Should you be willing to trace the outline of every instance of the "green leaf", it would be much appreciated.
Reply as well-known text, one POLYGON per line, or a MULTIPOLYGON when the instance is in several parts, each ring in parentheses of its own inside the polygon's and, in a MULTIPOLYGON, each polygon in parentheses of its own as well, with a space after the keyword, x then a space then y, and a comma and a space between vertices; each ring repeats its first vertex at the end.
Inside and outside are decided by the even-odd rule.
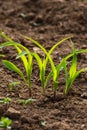
MULTIPOLYGON (((61 67, 63 70, 65 62, 66 61, 73 56, 74 53, 69 54, 61 60, 60 63, 56 66, 56 69, 57 69, 57 77, 58 77, 59 73, 61 71, 61 67)), ((48 82, 53 75, 53 72, 52 71, 48 74, 48 76, 46 77, 45 85, 47 85, 48 82)), ((85 53, 87 52, 87 49, 84 50, 84 49, 81 49, 81 50, 76 50, 76 54, 85 53)), ((69 80, 67 79, 67 80, 69 80)), ((68 78, 68 77, 67 77, 68 78)), ((68 84, 68 83, 67 84, 68 84)))
POLYGON ((41 60, 41 59, 37 53, 33 53, 33 55, 35 58, 38 64, 40 71, 40 76, 41 84, 43 88, 43 93, 45 90, 45 85, 44 87, 45 79, 45 71, 46 71, 43 60, 41 60))
POLYGON ((9 83, 9 86, 15 86, 20 84, 20 82, 16 81, 18 82, 13 82, 9 83))
POLYGON ((41 48, 46 55, 46 57, 47 55, 49 60, 50 60, 51 65, 54 75, 56 74, 55 71, 56 73, 55 68, 55 66, 53 61, 52 60, 51 56, 50 55, 42 45, 38 42, 33 39, 23 35, 20 35, 23 37, 28 40, 29 40, 39 47, 40 48, 41 48))
POLYGON ((44 75, 45 77, 45 72, 44 67, 42 61, 40 57, 37 53, 33 53, 33 55, 35 58, 39 67, 40 73, 40 78, 42 86, 43 88, 44 86, 44 82, 45 78, 44 75))
POLYGON ((36 101, 36 99, 30 98, 26 100, 22 99, 18 101, 24 105, 27 105, 31 103, 36 101))
POLYGON ((36 45, 43 50, 43 51, 46 55, 46 60, 44 61, 44 65, 46 69, 46 65, 48 61, 48 59, 49 59, 53 73, 53 79, 54 83, 58 81, 56 81, 57 77, 57 71, 53 61, 50 55, 57 46, 62 43, 68 39, 72 38, 70 37, 66 38, 58 42, 51 48, 49 52, 47 52, 45 48, 39 43, 33 39, 23 35, 21 35, 21 36, 30 41, 36 45))
POLYGON ((8 84, 9 90, 12 91, 14 87, 20 84, 20 82, 12 82, 8 84))
POLYGON ((8 46, 12 46, 19 45, 19 43, 13 41, 11 42, 5 42, 1 44, 0 43, 0 48, 7 47, 8 46))
POLYGON ((84 69, 80 69, 79 72, 78 70, 72 80, 72 84, 76 78, 82 73, 87 71, 87 68, 82 68, 84 69))
POLYGON ((32 59, 33 61, 33 57, 30 52, 28 55, 28 60, 27 71, 27 75, 28 87, 31 89, 30 83, 31 81, 32 67, 33 62, 32 59))
POLYGON ((24 76, 21 70, 15 65, 11 62, 6 60, 2 60, 2 61, 5 66, 6 67, 10 70, 16 72, 18 74, 24 79, 24 76))
POLYGON ((70 73, 70 78, 73 78, 76 72, 77 64, 77 56, 76 51, 74 45, 73 46, 73 53, 72 66, 71 64, 69 75, 70 73))
POLYGON ((6 117, 2 117, 1 116, 0 127, 3 128, 11 129, 10 125, 11 125, 12 122, 13 121, 6 117))
POLYGON ((53 45, 49 52, 49 54, 51 54, 57 46, 66 41, 67 40, 71 39, 72 37, 73 36, 68 36, 70 37, 64 38, 58 42, 54 44, 56 45, 53 45))
POLYGON ((0 36, 1 36, 7 40, 11 42, 12 40, 12 39, 8 37, 8 36, 3 33, 5 32, 0 31, 0 36))
POLYGON ((53 74, 52 70, 47 76, 44 84, 44 87, 46 87, 48 82, 53 75, 53 74))
POLYGON ((42 70, 42 61, 40 57, 37 53, 33 53, 33 55, 35 58, 38 64, 40 70, 42 70))
POLYGON ((8 104, 11 100, 11 98, 7 97, 8 98, 4 98, 3 102, 6 104, 8 104))
POLYGON ((47 70, 44 70, 44 63, 42 66, 41 75, 40 76, 42 84, 43 90, 44 92, 45 90, 44 86, 45 80, 45 71, 47 70))
POLYGON ((16 59, 21 58, 21 57, 26 55, 30 53, 29 52, 23 51, 17 55, 16 59))
POLYGON ((29 51, 29 50, 21 44, 13 41, 13 40, 6 35, 1 31, 0 33, 0 37, 1 36, 7 40, 9 42, 5 42, 1 44, 0 43, 0 48, 7 47, 5 46, 10 46, 14 45, 15 47, 15 45, 19 46, 26 51, 30 52, 29 51))
POLYGON ((26 57, 25 54, 24 56, 25 50, 23 54, 22 50, 17 46, 15 46, 19 54, 21 54, 21 57, 20 57, 23 62, 26 72, 27 73, 28 73, 27 70, 28 62, 26 57))

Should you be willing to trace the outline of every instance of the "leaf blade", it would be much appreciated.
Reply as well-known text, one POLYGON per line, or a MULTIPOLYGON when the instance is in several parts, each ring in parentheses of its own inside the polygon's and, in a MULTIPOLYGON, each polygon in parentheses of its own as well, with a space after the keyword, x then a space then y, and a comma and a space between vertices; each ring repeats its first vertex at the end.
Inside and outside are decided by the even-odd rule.
POLYGON ((25 70, 26 70, 26 73, 28 73, 27 70, 28 62, 26 56, 20 53, 23 53, 21 49, 17 46, 15 46, 19 54, 21 54, 21 56, 20 57, 23 62, 25 70))
POLYGON ((6 67, 10 70, 16 72, 18 74, 24 79, 24 76, 22 72, 16 65, 11 62, 7 60, 2 60, 2 62, 5 66, 6 67))

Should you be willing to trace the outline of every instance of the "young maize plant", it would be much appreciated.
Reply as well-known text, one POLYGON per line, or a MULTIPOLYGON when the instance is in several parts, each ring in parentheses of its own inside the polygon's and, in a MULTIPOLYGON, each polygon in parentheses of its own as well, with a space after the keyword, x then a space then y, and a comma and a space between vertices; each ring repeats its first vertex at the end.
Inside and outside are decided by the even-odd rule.
POLYGON ((8 87, 11 92, 14 88, 16 86, 20 84, 20 82, 12 82, 8 84, 8 87))
MULTIPOLYGON (((2 34, 2 31, 0 35, 6 39, 7 40, 9 41, 7 42, 6 42, 0 45, 0 48, 13 45, 17 50, 19 54, 18 54, 17 58, 20 58, 21 56, 22 61, 23 61, 27 76, 27 81, 26 80, 21 70, 11 62, 6 60, 3 60, 3 64, 9 69, 17 73, 23 78, 25 82, 27 82, 28 85, 30 94, 31 96, 30 76, 31 78, 32 68, 32 55, 28 49, 20 44, 13 41, 3 33, 2 34), (28 54, 28 60, 25 55, 25 54, 28 54), (21 48, 25 51, 23 51, 19 48, 21 48)), ((42 49, 46 56, 46 58, 42 61, 38 54, 34 53, 33 54, 33 55, 37 61, 40 71, 40 78, 43 89, 43 92, 45 92, 46 87, 49 77, 48 75, 46 80, 45 74, 46 70, 46 66, 49 59, 51 66, 51 67, 53 74, 53 86, 54 96, 55 94, 55 88, 57 88, 58 82, 57 71, 56 66, 55 66, 53 61, 50 55, 51 55, 51 54, 56 47, 68 39, 72 38, 70 37, 66 38, 56 43, 49 51, 48 53, 45 48, 39 43, 36 41, 32 39, 22 35, 22 36, 31 41, 36 45, 42 49)))
MULTIPOLYGON (((80 74, 81 73, 87 71, 87 68, 84 68, 77 71, 77 53, 75 48, 73 45, 73 54, 72 63, 69 71, 68 73, 67 65, 67 61, 65 61, 64 66, 65 73, 66 79, 66 84, 65 91, 65 95, 67 95, 68 94, 71 87, 71 86, 75 80, 80 74)), ((85 51, 87 51, 86 49, 85 51)))
MULTIPOLYGON (((71 38, 71 37, 66 38, 58 42, 47 52, 47 51, 41 44, 34 40, 28 37, 22 35, 22 37, 27 38, 25 39, 29 40, 40 48, 44 52, 45 56, 46 57, 42 60, 38 54, 34 52, 31 53, 28 49, 20 44, 13 41, 8 37, 5 34, 1 33, 1 36, 8 40, 8 42, 6 42, 0 45, 0 48, 13 45, 17 50, 18 51, 18 55, 17 58, 21 58, 23 62, 26 72, 26 77, 24 75, 20 69, 11 62, 7 61, 8 60, 3 60, 3 64, 8 68, 13 71, 19 74, 24 80, 27 83, 29 90, 30 95, 29 93, 30 97, 31 95, 31 87, 30 80, 32 72, 32 58, 34 57, 36 60, 38 64, 40 72, 40 77, 41 83, 43 90, 44 94, 45 92, 45 91, 47 84, 51 77, 53 77, 53 84, 52 88, 54 92, 54 98, 56 97, 56 93, 58 86, 58 80, 60 71, 63 69, 64 69, 66 74, 67 70, 66 72, 67 68, 66 69, 67 64, 67 60, 72 57, 74 57, 74 52, 70 54, 61 60, 59 64, 56 67, 55 65, 52 58, 51 59, 51 55, 55 48, 62 43, 67 40, 71 38), (51 71, 47 76, 45 75, 46 71, 46 67, 49 60, 51 67, 51 71), (25 56, 26 55, 28 56, 25 56), (27 77, 27 80, 26 78, 27 77)), ((75 50, 76 55, 80 53, 87 52, 87 49, 83 50, 75 50)), ((83 68, 82 70, 77 73, 79 73, 83 72, 83 68)), ((66 82, 70 79, 68 78, 67 78, 66 82)), ((71 85, 72 83, 67 83, 71 85)), ((67 94, 66 91, 65 94, 67 94)), ((70 85, 65 85, 68 86, 70 85)), ((73 68, 72 66, 71 68, 73 68)))
POLYGON ((5 98, 1 100, 0 99, 0 103, 5 104, 9 104, 11 100, 9 97, 7 97, 5 98))
MULTIPOLYGON (((60 73, 60 71, 64 69, 65 70, 65 74, 66 74, 66 89, 68 89, 68 92, 66 92, 67 90, 65 90, 65 94, 67 94, 69 92, 69 90, 73 82, 74 82, 75 79, 73 79, 73 82, 71 84, 68 83, 68 85, 67 85, 67 82, 70 82, 71 80, 69 81, 69 77, 67 77, 67 73, 69 73, 66 71, 67 69, 66 67, 67 67, 67 62, 72 57, 74 56, 74 53, 69 54, 60 61, 60 63, 56 66, 56 70, 57 70, 57 78, 59 78, 59 73, 60 73), (69 86, 70 85, 70 86, 69 86), (68 86, 68 87, 67 87, 68 86)), ((81 50, 77 50, 75 51, 76 55, 80 54, 80 53, 87 53, 87 49, 81 49, 81 50)), ((50 78, 53 76, 53 72, 52 72, 52 69, 51 72, 49 73, 48 76, 47 75, 46 82, 48 82, 50 78)), ((75 77, 76 78, 81 72, 84 72, 87 71, 87 68, 84 68, 77 72, 76 72, 77 74, 76 74, 77 76, 75 77)), ((58 84, 57 87, 54 87, 55 90, 55 96, 56 96, 56 92, 58 87, 58 84)), ((72 72, 73 72, 73 67, 72 67, 72 72)))
MULTIPOLYGON (((46 66, 47 66, 48 56, 46 56, 46 58, 44 58, 43 61, 37 53, 34 52, 34 53, 32 53, 33 57, 36 59, 39 69, 40 72, 39 75, 40 75, 41 86, 42 86, 43 92, 45 94, 46 87, 51 75, 52 76, 52 74, 47 76, 45 74, 46 74, 46 66)), ((54 65, 53 60, 51 61, 51 63, 53 65, 52 67, 57 67, 54 65)), ((52 73, 54 71, 53 69, 56 69, 56 68, 52 68, 52 73)), ((59 84, 56 84, 56 86, 59 84)), ((26 54, 28 53, 26 52, 26 54)), ((58 78, 56 78, 58 80, 58 78)), ((25 54, 22 54, 25 55, 25 54)), ((52 58, 51 59, 52 59, 52 58)), ((55 82, 55 81, 54 81, 55 82)), ((55 84, 54 84, 55 85, 55 84)), ((53 86, 54 87, 54 86, 53 86)), ((53 90, 54 90, 54 89, 53 90)))
MULTIPOLYGON (((53 61, 50 55, 51 55, 51 54, 56 47, 66 40, 72 38, 70 37, 66 38, 62 40, 57 43, 47 52, 46 50, 41 44, 34 40, 28 37, 21 35, 28 40, 29 40, 39 47, 40 48, 41 48, 46 55, 46 59, 42 62, 41 62, 40 58, 41 57, 35 56, 39 58, 36 58, 38 62, 38 66, 39 64, 39 60, 40 62, 40 64, 43 68, 40 75, 42 75, 42 79, 40 79, 44 82, 42 82, 44 87, 43 87, 45 91, 46 87, 46 86, 50 78, 53 77, 53 86, 52 86, 54 93, 54 100, 56 96, 56 92, 58 87, 58 83, 59 75, 60 71, 64 69, 65 70, 65 65, 66 67, 67 65, 67 60, 72 57, 74 57, 74 53, 75 51, 76 55, 82 53, 86 53, 87 51, 87 49, 77 50, 76 50, 72 53, 67 55, 67 56, 63 58, 57 66, 55 66, 53 61), (50 72, 46 78, 45 77, 46 67, 48 59, 50 62, 52 71, 50 72), (44 78, 43 76, 44 74, 44 78)), ((73 79, 72 76, 69 77, 71 77, 70 79, 68 78, 69 79, 66 78, 66 87, 65 94, 67 94, 69 90, 69 89, 76 78, 81 72, 87 71, 87 68, 84 68, 76 72, 73 76, 73 79), (68 84, 67 82, 68 80, 68 84)), ((71 76, 73 73, 73 69, 76 69, 75 62, 74 63, 75 59, 73 59, 73 63, 71 68, 70 70, 70 74, 71 76), (72 74, 71 73, 72 70, 72 74)), ((66 70, 65 72, 67 78, 66 70)), ((36 53, 35 55, 37 55, 36 53)))
POLYGON ((43 92, 45 92, 46 86, 51 76, 53 76, 53 84, 52 88, 54 92, 54 99, 56 95, 56 91, 58 87, 58 70, 60 73, 63 64, 58 67, 60 68, 56 68, 55 64, 54 63, 52 57, 51 59, 51 55, 55 48, 62 43, 67 40, 71 38, 71 37, 64 38, 64 39, 58 42, 53 46, 52 47, 47 53, 47 51, 40 43, 34 40, 33 39, 23 35, 21 36, 24 37, 26 39, 30 41, 39 47, 45 54, 45 56, 46 58, 42 61, 38 54, 35 53, 33 54, 37 61, 40 71, 40 78, 42 85, 43 88, 43 92), (48 60, 49 60, 51 67, 52 72, 49 74, 47 75, 49 76, 45 77, 46 70, 46 66, 48 62, 48 60))
POLYGON ((15 42, 4 34, 5 33, 1 32, 0 35, 6 39, 8 41, 6 42, 5 42, 1 44, 0 43, 0 48, 6 47, 9 46, 13 46, 17 49, 18 53, 19 54, 17 58, 21 57, 22 62, 23 62, 26 73, 26 76, 24 76, 23 72, 14 64, 11 62, 7 60, 2 60, 3 64, 10 70, 16 72, 24 81, 27 85, 29 89, 29 94, 30 98, 32 93, 31 92, 32 87, 31 86, 31 79, 32 69, 32 65, 33 61, 32 63, 33 56, 32 56, 30 51, 25 47, 19 43, 15 42), (23 56, 23 52, 25 54, 26 51, 28 55, 27 54, 27 58, 24 54, 23 56))
POLYGON ((23 106, 30 104, 36 101, 36 99, 28 98, 30 99, 25 100, 27 99, 23 99, 19 100, 20 103, 24 105, 23 106))
POLYGON ((45 93, 46 86, 45 83, 46 76, 45 78, 46 66, 46 60, 44 59, 43 61, 37 53, 33 53, 33 55, 37 62, 39 68, 40 74, 39 72, 41 84, 43 91, 44 95, 45 93))
MULTIPOLYGON (((40 74, 39 75, 40 75, 40 81, 41 81, 41 85, 43 90, 43 92, 45 94, 46 86, 47 86, 48 81, 45 74, 46 73, 46 67, 48 62, 48 56, 46 56, 47 57, 42 60, 39 55, 36 53, 35 52, 31 53, 33 56, 36 59, 37 63, 38 64, 39 70, 40 71, 40 74)), ((17 57, 20 57, 28 53, 27 52, 26 53, 22 53, 20 56, 19 55, 17 57)), ((51 61, 51 63, 53 66, 52 67, 54 66, 55 67, 54 65, 53 60, 51 61)), ((54 67, 53 69, 55 69, 54 67)), ((52 58, 51 58, 52 59, 52 58)))
POLYGON ((0 124, 0 128, 3 128, 5 130, 11 130, 11 128, 12 120, 6 117, 1 117, 0 124))

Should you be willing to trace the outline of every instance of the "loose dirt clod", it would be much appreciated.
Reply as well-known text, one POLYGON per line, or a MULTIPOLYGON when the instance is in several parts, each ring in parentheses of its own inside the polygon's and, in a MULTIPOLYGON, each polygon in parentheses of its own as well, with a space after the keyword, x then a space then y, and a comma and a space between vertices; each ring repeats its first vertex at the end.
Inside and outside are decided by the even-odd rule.
POLYGON ((21 112, 17 110, 13 109, 15 108, 10 107, 9 108, 6 112, 5 115, 11 118, 12 119, 19 119, 21 115, 21 112))

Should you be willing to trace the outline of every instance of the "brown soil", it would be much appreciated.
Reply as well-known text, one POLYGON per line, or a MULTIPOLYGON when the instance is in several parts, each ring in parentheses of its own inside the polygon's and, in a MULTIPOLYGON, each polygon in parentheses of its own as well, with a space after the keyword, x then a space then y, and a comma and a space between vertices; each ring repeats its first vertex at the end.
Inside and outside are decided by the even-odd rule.
MULTIPOLYGON (((66 98, 62 95, 65 85, 64 77, 63 73, 60 79, 59 89, 57 92, 57 99, 53 102, 53 93, 51 89, 51 81, 49 84, 46 92, 46 96, 43 96, 41 86, 38 77, 38 69, 36 65, 34 65, 32 79, 33 97, 36 101, 26 106, 21 105, 18 100, 21 99, 29 99, 28 93, 28 89, 18 75, 6 69, 0 61, 0 98, 5 97, 9 97, 12 99, 10 105, 7 107, 0 105, 0 116, 4 116, 8 117, 13 120, 12 126, 12 130, 87 130, 87 73, 81 74, 73 84, 69 94, 66 98), (13 91, 9 91, 8 87, 7 87, 9 83, 14 81, 20 81, 21 85, 16 86, 13 91), (46 122, 45 126, 42 126, 41 122, 46 122)), ((20 33, 28 36, 40 42, 45 48, 49 50, 56 42, 65 37, 69 36, 73 36, 73 41, 77 49, 83 49, 81 48, 87 49, 87 4, 86 0, 14 0, 0 0, 0 29, 4 31, 7 35, 16 41, 20 42, 31 50, 35 49, 31 42, 26 41, 22 37, 18 35, 20 33)), ((58 64, 59 58, 65 56, 71 52, 71 45, 69 41, 62 44, 54 51, 53 56, 55 64, 58 64)), ((15 59, 16 55, 16 50, 12 47, 8 47, 0 50, 0 52, 6 54, 6 59, 15 62, 24 72, 24 70, 20 61, 15 59)), ((87 67, 87 54, 82 54, 78 56, 78 68, 87 67)), ((5 40, 0 37, 0 44, 5 40)))

